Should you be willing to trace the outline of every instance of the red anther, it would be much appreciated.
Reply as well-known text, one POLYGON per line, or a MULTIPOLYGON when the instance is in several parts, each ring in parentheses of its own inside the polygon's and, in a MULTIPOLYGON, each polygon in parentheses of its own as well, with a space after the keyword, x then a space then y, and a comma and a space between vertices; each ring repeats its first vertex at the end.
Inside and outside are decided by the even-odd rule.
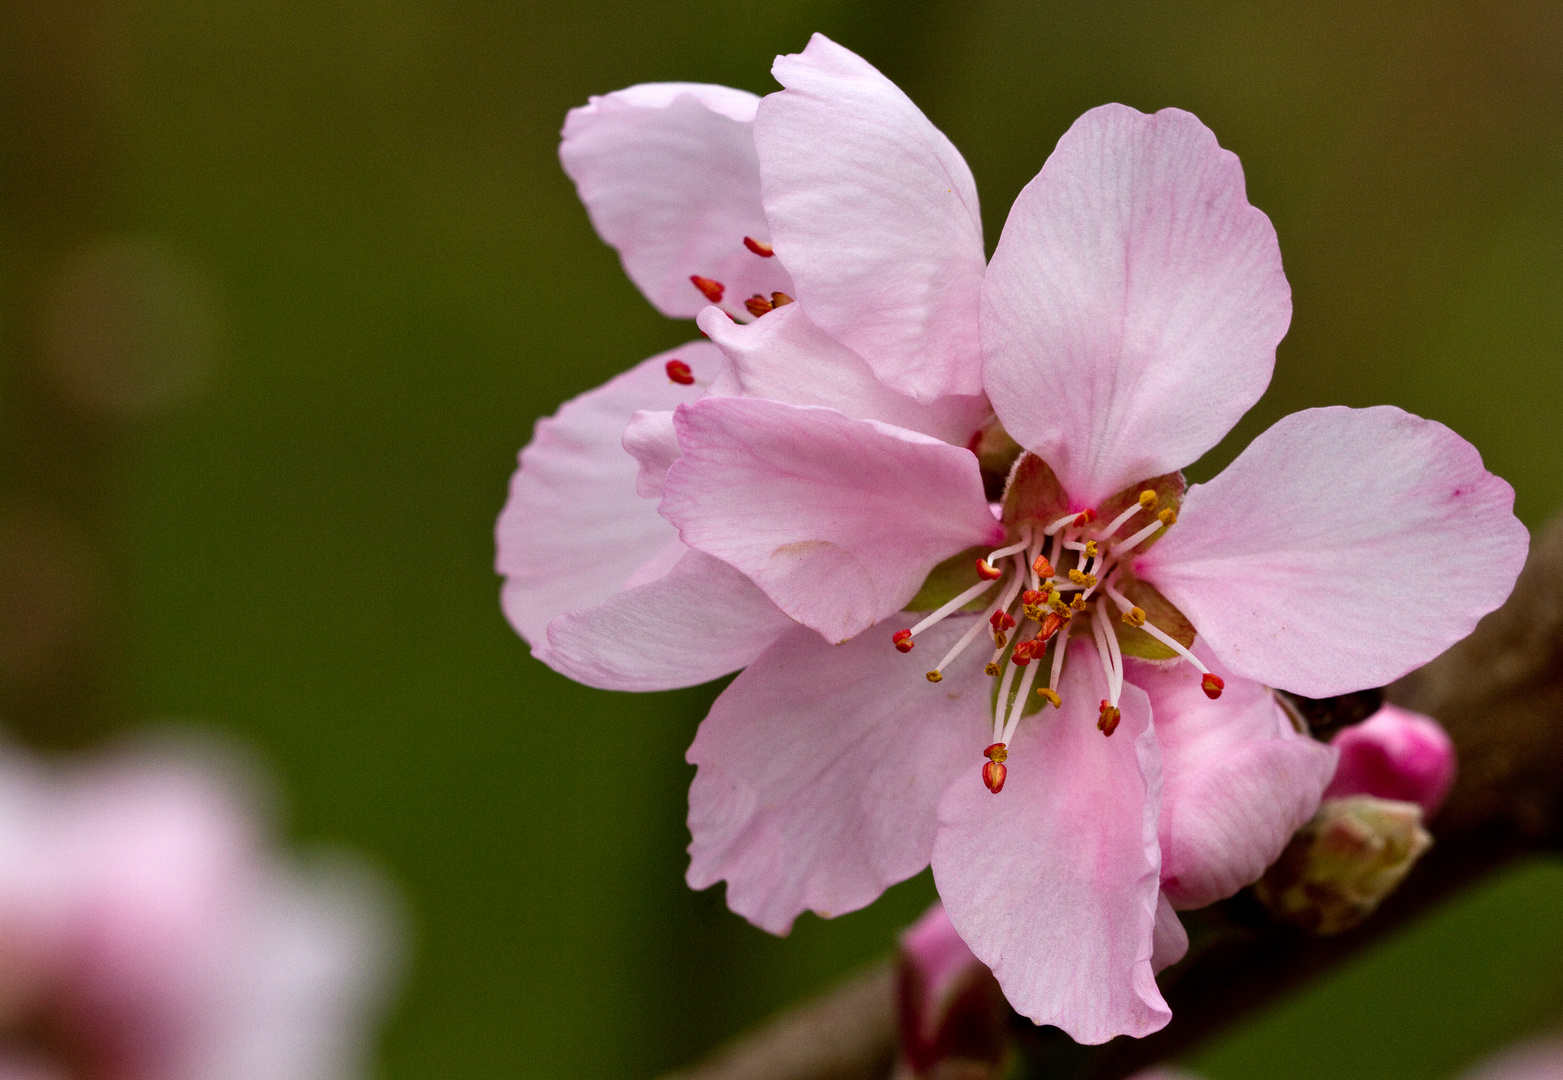
POLYGON ((720 303, 725 292, 725 287, 719 282, 697 275, 691 275, 690 280, 701 293, 713 304, 720 303))
POLYGON ((912 640, 912 633, 910 629, 903 629, 893 633, 892 640, 897 650, 903 653, 909 653, 914 647, 916 643, 912 640))
POLYGON ((745 236, 743 239, 744 246, 753 253, 764 258, 768 258, 773 257, 775 253, 773 247, 768 243, 745 236))
POLYGON ((1033 564, 1033 569, 1036 574, 1043 578, 1052 578, 1055 574, 1055 570, 1049 561, 1043 556, 1039 555, 1033 564))
POLYGON ((1042 603, 1045 599, 1045 594, 1039 591, 1027 589, 1021 594, 1021 598, 1023 606, 1030 606, 1042 603))
POLYGON ((1045 642, 1057 633, 1064 623, 1064 619, 1055 613, 1049 613, 1042 622, 1041 627, 1036 639, 1045 642))
POLYGON ((1007 776, 1007 770, 1005 765, 995 761, 989 760, 982 768, 982 774, 983 780, 989 791, 995 795, 1001 792, 1007 776))
POLYGON ((686 386, 694 384, 695 378, 690 366, 682 360, 673 359, 666 362, 665 368, 667 376, 673 383, 686 386))
POLYGON ((1202 679, 1202 689, 1208 698, 1214 700, 1220 697, 1224 689, 1224 680, 1212 673, 1205 673, 1202 679))
POLYGON ((1111 704, 1104 698, 1100 703, 1100 713, 1098 727, 1106 737, 1110 737, 1116 729, 1121 719, 1121 710, 1111 704))
POLYGON ((1002 574, 1002 570, 994 567, 984 558, 978 558, 976 561, 976 570, 980 577, 986 580, 997 580, 1002 574))
POLYGON ((990 760, 1002 763, 1007 760, 1007 744, 1000 742, 989 745, 984 751, 984 756, 990 760))
POLYGON ((1015 619, 1003 611, 995 611, 989 620, 994 629, 1000 631, 1011 629, 1016 625, 1015 619))
POLYGON ((1097 520, 1098 515, 1094 508, 1085 508, 1075 519, 1073 524, 1076 526, 1081 526, 1089 524, 1097 520))
POLYGON ((758 318, 772 311, 772 304, 762 295, 756 294, 744 302, 748 312, 758 318))

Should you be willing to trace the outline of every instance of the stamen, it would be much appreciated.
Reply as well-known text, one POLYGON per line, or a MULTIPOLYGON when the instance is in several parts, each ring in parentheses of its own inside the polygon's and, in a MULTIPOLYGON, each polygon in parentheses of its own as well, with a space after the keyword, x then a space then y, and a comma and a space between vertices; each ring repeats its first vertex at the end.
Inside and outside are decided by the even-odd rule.
POLYGON ((995 703, 995 713, 993 725, 993 738, 995 742, 1002 741, 1002 733, 1008 707, 1010 694, 1014 676, 1018 668, 1012 664, 1005 664, 1003 674, 995 703))
POLYGON ((749 313, 758 318, 772 311, 772 304, 762 294, 756 294, 744 302, 749 313))
POLYGON ((1098 517, 1097 511, 1093 508, 1086 508, 1074 519, 1074 524, 1081 527, 1088 525, 1096 521, 1098 517))
POLYGON ((972 624, 947 654, 928 675, 929 682, 939 682, 942 678, 942 670, 955 660, 970 644, 975 637, 981 632, 985 624, 983 620, 974 619, 972 624), (939 678, 932 678, 937 674, 939 678))
POLYGON ((1004 728, 1002 739, 1006 743, 1011 740, 1020 721, 1037 673, 1041 669, 1039 664, 1037 668, 1028 668, 1022 681, 1004 728))
POLYGON ((1053 566, 1046 557, 1039 555, 1032 564, 1033 572, 1042 578, 1051 578, 1056 574, 1053 566))
POLYGON ((991 661, 985 665, 984 671, 986 675, 996 677, 1001 674, 1001 670, 998 664, 991 661))
POLYGON ((1214 700, 1219 698, 1224 688, 1224 680, 1218 676, 1207 671, 1202 677, 1202 689, 1208 698, 1214 700))
POLYGON ((694 384, 695 378, 691 367, 684 361, 677 359, 670 359, 665 366, 665 370, 670 381, 676 384, 686 386, 694 384))
POLYGON ((1152 522, 1119 544, 1115 546, 1112 553, 1115 558, 1120 558, 1144 540, 1165 526, 1159 519, 1152 522))
POLYGON ((1096 618, 1091 620, 1091 629, 1110 694, 1115 682, 1115 673, 1111 655, 1106 640, 1108 632, 1103 624, 1103 619, 1096 618))
POLYGON ((1141 490, 1138 499, 1139 505, 1143 508, 1149 510, 1153 509, 1157 504, 1159 498, 1156 492, 1151 489, 1141 490))
POLYGON ((982 767, 982 774, 983 780, 990 792, 996 795, 1002 791, 1007 775, 1007 768, 999 762, 990 760, 982 767))
POLYGON ((1078 569, 1071 569, 1067 575, 1072 583, 1082 588, 1089 588, 1093 586, 1097 583, 1097 578, 1093 575, 1088 573, 1084 573, 1078 569))
POLYGON ((1135 627, 1143 627, 1146 620, 1146 614, 1143 609, 1136 606, 1132 606, 1127 610, 1123 612, 1121 618, 1123 623, 1135 627))
POLYGON ((1125 523, 1142 509, 1141 504, 1137 502, 1126 509, 1115 518, 1103 529, 1096 534, 1096 539, 1100 541, 1108 539, 1125 523))
POLYGON ((939 670, 935 669, 928 671, 925 675, 926 679, 931 683, 937 683, 943 680, 943 675, 939 670))
POLYGON ((1107 642, 1114 670, 1114 677, 1110 697, 1111 702, 1115 707, 1121 695, 1124 678, 1124 665, 1120 644, 1115 633, 1108 622, 1108 615, 1105 601, 1098 600, 1096 611, 1097 618, 1103 623, 1104 636, 1107 642))
POLYGON ((1065 623, 1064 619, 1055 614, 1049 613, 1041 622, 1041 627, 1036 637, 1045 642, 1053 637, 1065 623))
POLYGON ((1185 660, 1194 666, 1204 675, 1210 674, 1205 665, 1186 648, 1169 635, 1157 628, 1152 624, 1147 622, 1140 628, 1176 652, 1185 660))
POLYGON ((771 244, 745 236, 743 240, 744 246, 753 253, 764 258, 774 257, 775 253, 771 244))
POLYGON ((1030 545, 1030 538, 1028 537, 1017 543, 990 552, 987 560, 990 564, 996 563, 1003 558, 1022 551, 1030 545))
POLYGON ((773 309, 796 302, 789 295, 779 291, 774 291, 771 295, 771 302, 773 309))
POLYGON ((990 582, 998 579, 1002 574, 1002 570, 994 566, 986 559, 980 557, 975 560, 977 573, 983 578, 990 582))
POLYGON ((1177 515, 1176 510, 1172 507, 1167 507, 1159 512, 1158 518, 1164 526, 1169 527, 1177 522, 1177 515))
POLYGON ((1060 680, 1068 645, 1069 634, 1066 628, 1065 633, 1059 638, 1054 648, 1054 657, 1049 679, 1049 687, 1054 688, 1044 695, 1054 704, 1055 708, 1061 708, 1061 699, 1056 689, 1060 684, 1060 680))
POLYGON ((913 632, 909 629, 903 629, 895 632, 892 636, 892 640, 897 650, 903 653, 909 653, 915 646, 915 642, 911 640, 913 632))
POLYGON ((1043 687, 1036 690, 1037 695, 1052 704, 1055 709, 1061 708, 1061 699, 1057 692, 1048 687, 1043 687))
MULTIPOLYGON (((1044 535, 1053 536, 1066 526, 1073 524, 1081 524, 1080 519, 1084 517, 1085 512, 1078 514, 1071 513, 1049 524, 1043 529, 1044 535)), ((1092 514, 1094 520, 1094 511, 1086 511, 1092 514)))
POLYGON ((1005 611, 999 611, 995 610, 988 621, 995 631, 1004 631, 1013 628, 1016 624, 1016 620, 1005 611))
POLYGON ((697 275, 691 275, 690 280, 699 291, 713 304, 719 304, 724 296, 725 288, 720 282, 697 275))
POLYGON ((984 755, 987 759, 1003 764, 1007 759, 1007 747, 1005 743, 1001 742, 996 742, 988 746, 984 751, 984 755))
POLYGON ((908 637, 913 637, 931 627, 958 610, 992 587, 992 580, 984 580, 970 587, 935 610, 907 631, 908 637))
POLYGON ((1110 737, 1118 726, 1121 719, 1121 712, 1119 708, 1110 704, 1107 700, 1103 699, 1100 704, 1100 711, 1098 727, 1106 737, 1110 737))

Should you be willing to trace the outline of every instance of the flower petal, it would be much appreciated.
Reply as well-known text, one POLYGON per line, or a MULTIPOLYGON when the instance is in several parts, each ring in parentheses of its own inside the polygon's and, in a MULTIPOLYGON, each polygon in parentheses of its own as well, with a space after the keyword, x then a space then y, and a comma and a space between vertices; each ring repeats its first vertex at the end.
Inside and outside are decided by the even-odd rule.
POLYGON ((863 357, 886 384, 923 402, 948 394, 975 395, 981 391, 977 298, 985 263, 977 191, 968 166, 952 144, 895 85, 859 56, 816 33, 803 53, 779 57, 771 70, 785 89, 762 100, 755 124, 764 205, 778 254, 792 272, 797 297, 818 325, 863 357))
POLYGON ((751 125, 759 98, 744 91, 703 84, 667 83, 640 85, 598 97, 567 114, 559 155, 600 237, 619 251, 627 275, 664 315, 691 318, 710 302, 689 280, 693 274, 720 281, 734 301, 753 293, 793 292, 792 282, 779 259, 762 257, 745 248, 744 237, 769 243, 770 235, 760 200, 760 181, 751 125))
POLYGON ((703 340, 654 356, 608 382, 565 403, 554 416, 537 422, 532 441, 520 452, 520 467, 512 478, 509 498, 496 524, 496 571, 506 578, 501 600, 507 618, 542 660, 547 650, 544 628, 559 613, 599 603, 676 537, 674 531, 657 512, 655 503, 636 496, 637 461, 622 448, 622 435, 636 409, 665 409, 696 398, 702 390, 671 383, 664 369, 669 358, 687 362, 701 381, 708 381, 726 363, 719 350, 703 340))
POLYGON ((1149 116, 1119 104, 1092 109, 1077 121, 1011 210, 981 292, 985 386, 1008 433, 1051 465, 1073 498, 1089 506, 1138 480, 1176 471, 1215 445, 1267 388, 1277 345, 1290 323, 1291 300, 1274 231, 1267 217, 1247 202, 1241 164, 1194 115, 1171 108, 1149 116))
POLYGON ((973 545, 1002 541, 1003 531, 988 509, 975 457, 968 451, 901 428, 849 418, 832 409, 792 406, 760 399, 710 397, 675 412, 683 456, 669 469, 661 509, 687 545, 722 559, 748 575, 784 612, 835 642, 848 639, 906 605, 935 564, 973 545))
MULTIPOLYGON (((805 908, 827 917, 864 907, 889 886, 926 867, 936 827, 936 803, 952 777, 962 768, 977 776, 991 721, 983 649, 969 649, 935 686, 924 680, 922 664, 892 648, 890 622, 837 648, 801 628, 784 636, 744 671, 718 699, 689 750, 688 761, 700 767, 690 791, 690 885, 699 890, 726 878, 728 906, 765 930, 783 935, 805 908)), ((971 623, 972 616, 956 616, 919 636, 932 658, 940 656, 971 623)))
POLYGON ((791 404, 831 407, 852 418, 874 420, 926 434, 964 447, 992 413, 985 396, 945 396, 925 405, 886 386, 863 359, 814 324, 798 303, 774 310, 749 325, 738 325, 717 308, 707 308, 696 323, 732 362, 712 391, 766 398, 791 404))
POLYGON ((932 861, 940 896, 960 935, 994 973, 1013 1007, 1037 1023, 1058 1025, 1079 1043, 1097 1044, 1123 1033, 1141 1037, 1163 1027, 1171 1016, 1152 976, 1153 936, 1160 894, 1156 821, 1161 781, 1159 757, 1148 698, 1132 684, 1123 686, 1121 724, 1110 739, 1097 731, 1097 701, 1107 693, 1097 655, 1079 643, 1068 657, 1060 690, 1064 706, 1023 720, 1009 749, 1007 784, 998 795, 989 794, 975 769, 959 774, 942 799, 932 861))
POLYGON ((1201 691, 1201 674, 1185 663, 1170 667, 1132 659, 1126 662, 1126 676, 1149 695, 1162 757, 1163 783, 1159 826, 1162 890, 1176 908, 1197 908, 1227 897, 1260 877, 1300 827, 1312 817, 1335 768, 1336 751, 1296 731, 1268 688, 1228 672, 1201 643, 1194 651, 1226 684, 1220 699, 1212 701, 1201 691))
POLYGON ((1152 970, 1157 973, 1182 959, 1187 952, 1189 944, 1188 935, 1166 893, 1162 892, 1158 897, 1153 936, 1152 970))
POLYGON ((642 583, 631 579, 624 590, 596 605, 560 615, 548 625, 549 665, 574 680, 603 689, 650 691, 698 685, 747 665, 783 632, 796 626, 744 575, 709 555, 685 549, 669 571, 642 583))
POLYGON ((1507 597, 1526 555, 1529 534, 1512 513, 1513 491, 1507 483, 1485 471, 1475 448, 1441 424, 1385 406, 1360 410, 1336 407, 1295 412, 1264 432, 1215 480, 1189 489, 1175 527, 1135 565, 1136 573, 1153 583, 1191 620, 1214 654, 1238 674, 1309 697, 1325 697, 1388 683, 1444 651, 1507 597))

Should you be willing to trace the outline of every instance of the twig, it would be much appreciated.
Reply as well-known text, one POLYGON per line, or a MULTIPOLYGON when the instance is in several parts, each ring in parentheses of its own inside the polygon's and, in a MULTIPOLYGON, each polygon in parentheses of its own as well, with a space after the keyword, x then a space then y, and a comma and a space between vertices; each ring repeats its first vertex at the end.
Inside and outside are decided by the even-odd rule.
MULTIPOLYGON (((1190 955, 1158 980, 1175 1016, 1163 1031, 1142 1040, 1120 1038, 1100 1047, 1080 1047, 1058 1031, 1016 1020, 1029 1075, 1051 1079, 1116 1080, 1177 1054, 1322 973, 1467 884, 1523 854, 1563 849, 1563 518, 1538 539, 1510 601, 1483 620, 1470 637, 1388 689, 1390 700, 1436 717, 1450 732, 1459 753, 1460 775, 1443 811, 1431 824, 1436 844, 1374 916, 1350 932, 1323 939, 1271 920, 1246 892, 1201 912, 1184 913, 1192 941, 1190 955)), ((893 1017, 889 961, 795 1010, 780 1015, 690 1072, 679 1074, 680 1080, 828 1080, 888 1077, 893 1057, 893 1017)))

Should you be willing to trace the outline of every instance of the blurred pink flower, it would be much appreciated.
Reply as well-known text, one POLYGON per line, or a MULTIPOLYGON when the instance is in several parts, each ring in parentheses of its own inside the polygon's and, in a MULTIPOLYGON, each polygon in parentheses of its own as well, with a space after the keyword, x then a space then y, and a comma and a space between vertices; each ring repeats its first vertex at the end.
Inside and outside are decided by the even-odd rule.
POLYGON ((233 774, 205 756, 148 747, 65 769, 32 760, 13 750, 0 751, 0 1080, 347 1080, 358 1075, 385 979, 389 938, 387 895, 377 879, 355 864, 334 861, 295 866, 270 854, 254 813, 236 793, 233 774))
POLYGON ((958 1076, 972 1080, 1001 1075, 1009 1050, 1009 1007, 987 967, 971 953, 954 929, 941 905, 936 903, 901 937, 897 987, 899 1055, 897 1077, 958 1076))
POLYGON ((1439 810, 1453 783, 1457 764, 1455 747, 1443 728, 1432 718, 1387 703, 1365 722, 1343 729, 1332 740, 1340 755, 1337 771, 1325 793, 1325 798, 1364 795, 1417 803, 1427 821, 1439 810))
POLYGON ((1461 1080, 1563 1080, 1563 1038, 1554 1035, 1520 1043, 1489 1058, 1461 1076, 1461 1080))
POLYGON ((671 315, 699 306, 678 278, 714 299, 714 274, 786 273, 787 286, 741 310, 705 307, 698 321, 717 349, 668 374, 657 357, 542 421, 516 475, 498 535, 507 611, 541 660, 591 685, 629 690, 684 686, 746 667, 716 703, 691 748, 691 886, 726 880, 732 909, 779 934, 806 908, 828 915, 856 909, 930 863, 952 921, 1022 1013, 1088 1042, 1157 1030, 1170 1016, 1153 976, 1187 947, 1173 908, 1210 903, 1255 880, 1317 806, 1335 753, 1294 731, 1266 685, 1318 697, 1383 683, 1436 655, 1506 597, 1527 547, 1507 486, 1450 430, 1392 408, 1307 410, 1279 422, 1212 482, 1186 490, 1179 470, 1216 444, 1265 389, 1292 309, 1273 228, 1247 200, 1240 165, 1190 113, 1101 107, 1080 118, 1017 202, 986 270, 975 186, 960 154, 892 83, 854 54, 819 36, 772 68, 785 89, 760 101, 708 86, 636 87, 572 112, 561 154, 598 226, 647 295, 671 315), (1010 475, 1002 505, 988 505, 982 468, 995 455, 1010 475), (901 656, 917 647, 939 659, 922 679, 901 656), (1481 549, 1483 573, 1461 579, 1468 551, 1481 549))

